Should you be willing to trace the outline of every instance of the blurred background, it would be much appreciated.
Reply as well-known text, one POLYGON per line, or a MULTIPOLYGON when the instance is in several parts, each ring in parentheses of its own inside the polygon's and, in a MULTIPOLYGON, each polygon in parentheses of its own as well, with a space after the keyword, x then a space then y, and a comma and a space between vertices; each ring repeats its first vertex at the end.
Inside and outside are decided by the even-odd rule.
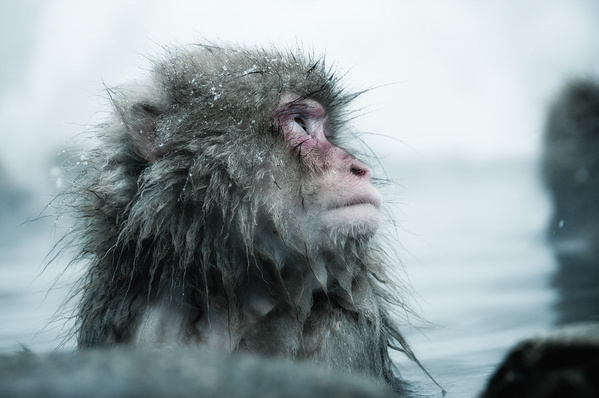
MULTIPOLYGON (((183 44, 208 41, 299 48, 321 54, 347 74, 345 82, 353 90, 373 89, 358 99, 355 127, 380 159, 384 172, 394 183, 385 193, 397 224, 397 265, 412 286, 411 304, 423 319, 414 319, 404 328, 420 360, 453 397, 472 396, 479 391, 508 348, 522 338, 555 328, 558 296, 552 277, 558 267, 544 237, 552 207, 539 179, 538 162, 546 113, 551 100, 570 77, 599 75, 599 4, 596 0, 430 1, 172 1, 130 0, 110 1, 0 0, 0 295, 0 352, 14 352, 24 345, 37 352, 73 348, 73 341, 63 342, 65 319, 54 318, 78 269, 74 266, 65 271, 69 258, 61 257, 48 265, 47 255, 62 233, 49 204, 71 177, 61 169, 64 148, 84 148, 89 144, 82 132, 103 120, 107 107, 105 88, 141 77, 150 64, 146 56, 160 56, 164 44, 183 44)), ((398 354, 397 363, 403 376, 422 385, 423 393, 438 394, 422 374, 398 354)))

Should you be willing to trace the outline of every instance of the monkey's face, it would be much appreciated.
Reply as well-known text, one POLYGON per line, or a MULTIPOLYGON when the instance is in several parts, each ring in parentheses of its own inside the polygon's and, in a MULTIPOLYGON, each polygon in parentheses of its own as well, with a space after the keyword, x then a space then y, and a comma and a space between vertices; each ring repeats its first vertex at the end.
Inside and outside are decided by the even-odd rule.
POLYGON ((361 236, 371 236, 378 228, 381 196, 377 189, 370 182, 371 172, 367 166, 341 148, 332 144, 330 140, 331 134, 327 113, 324 107, 317 101, 291 94, 286 94, 281 98, 274 122, 278 131, 283 135, 285 140, 299 160, 300 166, 311 171, 308 178, 301 184, 298 207, 298 217, 308 233, 338 231, 361 236))

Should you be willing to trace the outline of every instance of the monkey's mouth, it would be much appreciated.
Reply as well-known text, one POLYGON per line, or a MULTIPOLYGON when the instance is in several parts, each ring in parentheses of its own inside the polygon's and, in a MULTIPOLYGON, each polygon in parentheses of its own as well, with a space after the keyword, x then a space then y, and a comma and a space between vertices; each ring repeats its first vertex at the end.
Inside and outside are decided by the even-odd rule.
POLYGON ((335 230, 344 231, 350 235, 362 238, 371 237, 378 228, 380 221, 379 209, 381 205, 381 198, 375 194, 362 194, 343 198, 339 198, 331 203, 328 209, 322 217, 325 226, 335 230))
POLYGON ((368 196, 359 196, 357 197, 350 198, 347 200, 333 203, 328 210, 332 210, 349 207, 364 205, 369 205, 373 206, 378 210, 381 204, 379 199, 374 197, 368 196))

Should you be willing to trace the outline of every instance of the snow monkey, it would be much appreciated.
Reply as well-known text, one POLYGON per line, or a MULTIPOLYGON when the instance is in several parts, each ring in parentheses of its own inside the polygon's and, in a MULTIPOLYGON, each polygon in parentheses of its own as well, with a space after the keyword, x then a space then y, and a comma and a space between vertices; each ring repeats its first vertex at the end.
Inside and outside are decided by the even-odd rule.
POLYGON ((591 262, 596 265, 599 213, 599 79, 588 77, 569 81, 558 95, 550 110, 546 124, 542 162, 543 179, 554 203, 554 212, 549 229, 550 240, 567 255, 566 250, 578 249, 581 257, 592 257, 591 262), (574 248, 570 243, 574 240, 580 241, 574 248))
POLYGON ((126 344, 141 347, 184 345, 226 352, 239 352, 308 362, 345 372, 372 376, 399 388, 388 349, 397 349, 416 360, 390 315, 390 311, 403 305, 387 271, 388 263, 378 230, 381 223, 381 195, 374 185, 370 168, 347 150, 349 103, 358 95, 341 86, 341 80, 321 58, 285 51, 196 45, 169 49, 163 59, 153 62, 146 81, 108 90, 113 108, 112 118, 96 129, 100 144, 88 153, 87 165, 73 186, 76 198, 72 204, 80 221, 76 234, 80 256, 90 265, 77 288, 81 298, 76 315, 77 344, 82 349, 126 344))
POLYGON ((596 75, 569 80, 559 93, 550 109, 546 123, 541 163, 543 180, 551 199, 553 207, 553 214, 548 226, 548 238, 559 265, 553 277, 553 284, 559 294, 558 300, 555 305, 558 312, 557 322, 561 324, 587 321, 598 318, 599 312, 599 130, 599 79, 596 75))

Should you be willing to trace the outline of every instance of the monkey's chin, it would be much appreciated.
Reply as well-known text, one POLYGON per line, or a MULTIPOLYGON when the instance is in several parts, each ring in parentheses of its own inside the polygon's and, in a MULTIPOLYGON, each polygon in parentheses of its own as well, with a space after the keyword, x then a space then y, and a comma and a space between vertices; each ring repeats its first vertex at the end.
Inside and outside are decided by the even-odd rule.
POLYGON ((375 205, 368 203, 362 203, 360 204, 350 205, 327 210, 323 216, 323 221, 329 228, 347 233, 347 234, 359 237, 368 237, 374 235, 378 229, 380 224, 380 215, 378 209, 375 205))

